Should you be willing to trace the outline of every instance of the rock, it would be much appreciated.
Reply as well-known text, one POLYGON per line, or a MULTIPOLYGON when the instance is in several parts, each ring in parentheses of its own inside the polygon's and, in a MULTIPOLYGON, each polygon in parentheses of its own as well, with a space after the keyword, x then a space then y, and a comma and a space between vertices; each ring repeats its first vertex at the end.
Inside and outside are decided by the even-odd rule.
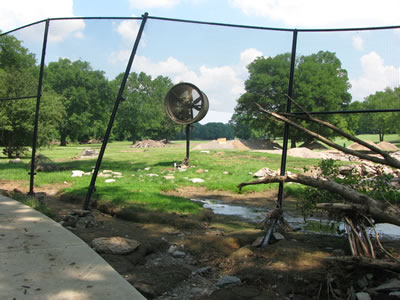
POLYGON ((154 174, 150 173, 151 174, 146 174, 146 176, 151 177, 158 177, 159 175, 158 174, 154 174))
POLYGON ((211 152, 207 150, 203 150, 201 151, 200 152, 200 153, 204 153, 208 154, 211 152))
POLYGON ((369 294, 365 292, 360 292, 356 293, 356 299, 359 300, 371 300, 371 298, 369 294))
POLYGON ((257 238, 252 244, 253 247, 259 247, 261 246, 264 239, 264 236, 261 236, 257 238))
POLYGON ((112 175, 115 176, 122 176, 122 173, 120 172, 112 172, 112 175))
POLYGON ((172 175, 168 175, 163 177, 167 180, 173 180, 176 178, 172 175))
POLYGON ((117 181, 114 179, 107 179, 103 182, 107 183, 111 183, 117 181))
POLYGON ((375 291, 385 292, 392 291, 400 291, 400 280, 394 278, 387 282, 375 288, 375 291))
POLYGON ((204 173, 204 170, 200 168, 201 169, 196 170, 196 173, 204 173))
POLYGON ((99 172, 98 177, 112 177, 112 175, 108 173, 104 174, 106 173, 100 173, 99 172))
POLYGON ((265 167, 259 170, 255 173, 254 172, 253 177, 258 177, 258 178, 262 177, 271 176, 276 176, 277 174, 278 173, 266 167, 265 167))
POLYGON ((285 238, 283 235, 278 232, 274 232, 273 235, 274 239, 278 241, 280 240, 284 240, 285 238))
POLYGON ((17 164, 22 162, 20 158, 15 158, 17 159, 13 159, 8 162, 12 164, 17 164))
POLYGON ((222 276, 218 281, 216 285, 218 286, 216 287, 223 288, 229 286, 239 285, 241 282, 240 278, 233 276, 222 276))
POLYGON ((103 173, 111 173, 112 175, 113 171, 111 170, 103 170, 103 173))
POLYGON ((211 271, 211 267, 202 267, 204 268, 200 268, 192 272, 193 275, 203 275, 211 271))
POLYGON ((77 170, 73 170, 72 173, 72 177, 82 177, 85 172, 83 171, 77 170))
POLYGON ((89 157, 96 156, 100 153, 95 149, 86 149, 82 152, 81 157, 89 157))
POLYGON ((77 209, 73 209, 70 214, 70 215, 74 215, 80 217, 84 217, 90 214, 92 212, 89 210, 77 209))
POLYGON ((400 298, 400 291, 395 291, 397 292, 391 292, 390 291, 389 296, 400 298))
POLYGON ((144 168, 145 171, 148 171, 152 168, 149 167, 144 168))
POLYGON ((173 252, 172 255, 174 258, 183 258, 187 255, 182 251, 177 250, 173 252))
POLYGON ((202 183, 205 181, 203 179, 197 178, 191 178, 193 179, 188 179, 193 183, 202 183))
POLYGON ((224 171, 223 173, 224 175, 228 175, 230 173, 228 171, 224 171))
POLYGON ((360 279, 358 281, 357 279, 357 283, 360 288, 363 289, 368 286, 368 281, 366 277, 365 276, 360 279))
POLYGON ((140 244, 138 241, 131 239, 120 237, 103 237, 101 238, 97 238, 92 241, 92 245, 95 250, 100 253, 117 254, 123 255, 124 254, 128 254, 136 250, 140 244))

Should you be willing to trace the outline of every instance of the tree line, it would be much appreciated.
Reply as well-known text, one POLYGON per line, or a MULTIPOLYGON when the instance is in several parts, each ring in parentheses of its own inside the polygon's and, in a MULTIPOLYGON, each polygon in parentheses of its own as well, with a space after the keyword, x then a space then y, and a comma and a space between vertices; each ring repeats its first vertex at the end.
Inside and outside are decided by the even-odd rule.
MULTIPOLYGON (((385 89, 367 97, 365 99, 351 102, 351 96, 349 92, 351 86, 347 72, 342 66, 335 53, 327 51, 321 51, 317 53, 305 56, 296 57, 293 90, 293 97, 300 106, 309 112, 336 111, 372 110, 383 109, 400 109, 400 87, 385 89)), ((285 53, 272 57, 259 57, 248 65, 249 77, 245 84, 245 93, 240 96, 230 123, 234 127, 235 136, 243 139, 266 137, 271 139, 282 136, 284 124, 268 118, 259 110, 257 104, 269 111, 282 112, 286 111, 290 66, 291 53, 285 53)), ((335 125, 350 134, 378 134, 382 142, 385 134, 394 133, 400 133, 400 115, 397 111, 388 113, 363 113, 320 115, 318 117, 335 125)), ((329 129, 321 127, 315 124, 302 122, 302 126, 328 138, 333 138, 338 135, 329 129)), ((291 146, 295 147, 297 142, 308 142, 313 139, 303 132, 291 128, 290 133, 291 146)), ((301 112, 300 108, 293 106, 291 112, 301 112)))
MULTIPOLYGON (((64 58, 45 66, 43 82, 43 90, 40 111, 38 145, 43 146, 56 141, 65 146, 69 141, 84 143, 92 139, 101 140, 106 128, 123 77, 121 73, 110 81, 103 71, 93 69, 89 62, 79 60, 74 61, 64 58)), ((202 125, 197 123, 192 126, 191 135, 192 139, 241 138, 272 138, 281 136, 283 131, 282 125, 265 118, 257 109, 257 103, 269 110, 283 112, 286 108, 290 63, 290 53, 286 53, 271 57, 258 57, 248 67, 249 77, 245 84, 246 92, 238 99, 234 114, 229 124, 213 123, 202 125)), ((2 35, 0 39, 0 100, 0 141, 0 146, 4 147, 4 152, 8 157, 19 156, 32 142, 36 99, 3 100, 9 98, 14 98, 37 95, 39 68, 35 55, 29 52, 18 39, 10 35, 2 35)), ((334 53, 321 51, 315 54, 297 57, 294 84, 294 98, 308 111, 326 111, 363 109, 400 108, 400 87, 379 92, 369 96, 363 101, 351 102, 350 85, 347 73, 334 53)), ((154 78, 144 73, 136 73, 132 72, 129 76, 111 135, 111 140, 122 140, 165 139, 184 138, 184 128, 172 122, 167 116, 164 110, 164 97, 173 84, 170 78, 163 76, 154 78)), ((353 134, 369 133, 378 134, 383 141, 385 134, 400 132, 399 113, 370 113, 372 114, 330 115, 320 117, 353 134)), ((291 129, 292 146, 301 141, 309 141, 309 136, 291 129)), ((334 133, 309 125, 304 125, 326 137, 333 137, 334 133)))

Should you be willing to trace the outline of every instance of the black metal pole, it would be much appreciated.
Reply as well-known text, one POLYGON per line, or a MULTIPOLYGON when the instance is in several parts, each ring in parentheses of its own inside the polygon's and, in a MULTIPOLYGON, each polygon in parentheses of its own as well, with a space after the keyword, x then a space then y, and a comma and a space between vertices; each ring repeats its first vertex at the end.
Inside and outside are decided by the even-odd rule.
POLYGON ((190 125, 186 125, 186 159, 185 159, 187 163, 188 165, 189 163, 190 146, 190 125))
POLYGON ((47 19, 45 24, 45 28, 43 42, 41 58, 41 62, 40 69, 38 86, 37 93, 36 110, 35 114, 34 129, 33 135, 32 150, 31 169, 29 174, 30 176, 30 182, 29 195, 33 195, 34 191, 33 187, 34 185, 35 167, 36 151, 37 145, 38 127, 40 107, 40 103, 42 94, 42 87, 44 70, 46 50, 47 46, 47 42, 49 26, 50 21, 47 19))
POLYGON ((146 22, 148 17, 147 11, 142 17, 142 21, 129 59, 123 79, 121 83, 118 95, 115 102, 113 110, 111 115, 98 158, 96 164, 89 188, 83 205, 83 209, 87 210, 88 208, 92 193, 95 189, 95 185, 97 177, 105 151, 114 121, 119 105, 122 99, 122 97, 125 87, 131 68, 136 52, 138 48, 139 44, 144 28, 146 22))
MULTIPOLYGON (((288 93, 289 97, 293 98, 293 86, 294 82, 295 62, 296 58, 297 36, 298 33, 296 29, 293 32, 292 50, 291 55, 291 61, 289 79, 288 89, 288 93)), ((287 154, 289 134, 289 125, 285 122, 284 131, 283 145, 281 161, 280 175, 284 177, 286 170, 286 166, 287 154)), ((279 185, 278 198, 277 207, 282 209, 282 205, 284 186, 283 182, 280 182, 279 185)), ((291 112, 291 101, 288 97, 286 109, 287 114, 291 112)))

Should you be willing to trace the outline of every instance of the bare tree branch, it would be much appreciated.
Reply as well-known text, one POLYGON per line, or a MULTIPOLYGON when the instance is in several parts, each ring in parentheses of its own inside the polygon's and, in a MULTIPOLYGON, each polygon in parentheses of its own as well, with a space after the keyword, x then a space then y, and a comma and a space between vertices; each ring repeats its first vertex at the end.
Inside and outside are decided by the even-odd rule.
MULTIPOLYGON (((389 155, 389 154, 385 155, 384 159, 369 155, 353 150, 347 148, 339 145, 320 135, 312 131, 307 129, 293 121, 289 119, 278 113, 272 112, 266 110, 258 104, 256 103, 260 111, 265 113, 294 127, 297 129, 302 131, 313 137, 334 148, 348 154, 359 157, 359 158, 371 161, 377 163, 391 166, 396 168, 400 168, 400 161, 389 155)), ((330 126, 334 126, 331 123, 330 126)), ((322 121, 320 121, 320 122, 327 123, 322 121)), ((316 120, 315 118, 312 119, 316 120)), ((382 152, 382 150, 379 151, 382 152)))

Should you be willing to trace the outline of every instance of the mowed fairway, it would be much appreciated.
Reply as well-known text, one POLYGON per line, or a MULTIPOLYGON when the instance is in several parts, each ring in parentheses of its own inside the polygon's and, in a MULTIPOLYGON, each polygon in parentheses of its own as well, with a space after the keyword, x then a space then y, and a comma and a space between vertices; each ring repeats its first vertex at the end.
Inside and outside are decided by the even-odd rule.
MULTIPOLYGON (((109 170, 122 173, 122 178, 108 177, 98 177, 96 183, 96 192, 91 196, 97 203, 121 207, 132 207, 139 211, 170 212, 195 214, 202 210, 201 205, 187 199, 164 194, 165 192, 187 186, 200 186, 209 190, 238 192, 237 185, 242 182, 254 180, 251 174, 264 167, 276 170, 280 167, 281 155, 233 150, 210 150, 209 152, 191 151, 190 156, 191 167, 182 172, 174 168, 174 163, 180 164, 185 155, 185 144, 181 142, 176 142, 163 148, 130 148, 131 142, 114 142, 108 144, 103 160, 100 171, 109 170), (189 180, 195 178, 204 179, 203 183, 194 183, 189 180), (106 183, 106 179, 115 179, 114 183, 106 183), (174 176, 166 180, 165 176, 174 176)), ((56 146, 43 149, 39 152, 48 157, 57 164, 60 170, 49 172, 37 172, 35 179, 35 189, 56 188, 60 194, 83 202, 92 176, 72 177, 72 170, 79 170, 90 173, 95 166, 97 158, 83 159, 79 158, 84 149, 95 149, 99 150, 101 145, 70 145, 63 147, 56 146)), ((16 164, 9 163, 9 159, 2 157, 0 161, 0 178, 3 183, 12 182, 22 186, 29 187, 29 157, 22 159, 22 163, 16 164)), ((319 160, 288 157, 287 170, 293 172, 301 172, 303 168, 318 164, 319 160)), ((244 192, 259 191, 277 189, 277 184, 247 186, 244 192)), ((191 146, 195 146, 196 142, 192 142, 191 146)))

